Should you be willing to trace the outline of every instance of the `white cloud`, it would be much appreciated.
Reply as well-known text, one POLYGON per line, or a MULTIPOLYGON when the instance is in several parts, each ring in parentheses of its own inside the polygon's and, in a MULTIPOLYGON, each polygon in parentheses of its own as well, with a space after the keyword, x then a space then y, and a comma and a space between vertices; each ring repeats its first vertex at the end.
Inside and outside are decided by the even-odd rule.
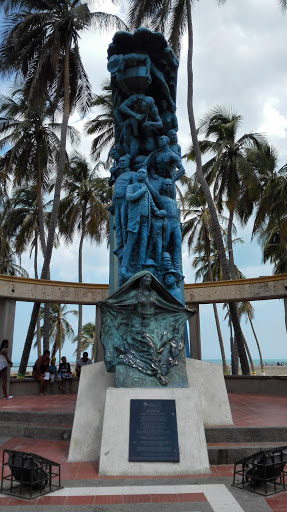
POLYGON ((285 116, 280 106, 280 102, 278 98, 267 98, 264 103, 263 108, 263 118, 264 116, 263 124, 259 127, 259 131, 264 133, 268 136, 272 136, 277 137, 281 139, 286 139, 287 131, 287 111, 285 116))

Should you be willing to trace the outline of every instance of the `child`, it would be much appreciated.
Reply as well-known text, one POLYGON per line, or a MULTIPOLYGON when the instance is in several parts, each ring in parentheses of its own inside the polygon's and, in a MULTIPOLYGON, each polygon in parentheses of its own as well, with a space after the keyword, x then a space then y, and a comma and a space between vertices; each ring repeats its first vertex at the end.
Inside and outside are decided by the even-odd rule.
POLYGON ((58 371, 60 376, 61 376, 60 385, 60 389, 64 394, 64 381, 68 380, 69 384, 69 388, 70 394, 72 391, 72 375, 70 365, 67 361, 65 356, 64 355, 61 359, 62 362, 60 363, 58 371))
POLYGON ((51 393, 54 392, 54 383, 56 379, 57 375, 57 368, 55 362, 56 362, 56 358, 54 356, 51 360, 51 363, 49 367, 50 379, 50 391, 51 393))

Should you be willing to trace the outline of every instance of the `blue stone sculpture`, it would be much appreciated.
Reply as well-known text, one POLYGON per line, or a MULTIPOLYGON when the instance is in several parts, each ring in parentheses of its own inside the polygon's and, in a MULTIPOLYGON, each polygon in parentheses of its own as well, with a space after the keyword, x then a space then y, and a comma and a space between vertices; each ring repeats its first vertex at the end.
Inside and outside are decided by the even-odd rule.
POLYGON ((181 150, 177 138, 178 123, 176 115, 176 93, 178 60, 162 35, 141 27, 132 34, 127 32, 117 32, 108 50, 108 69, 111 74, 115 124, 115 145, 110 154, 114 161, 111 170, 110 185, 114 187, 113 202, 110 210, 114 217, 116 245, 114 253, 118 260, 118 282, 121 286, 127 279, 137 272, 143 270, 146 261, 151 258, 157 266, 152 272, 160 278, 163 284, 161 263, 163 252, 168 252, 171 258, 173 269, 181 275, 181 229, 179 213, 176 201, 176 182, 185 172, 181 159, 181 150))

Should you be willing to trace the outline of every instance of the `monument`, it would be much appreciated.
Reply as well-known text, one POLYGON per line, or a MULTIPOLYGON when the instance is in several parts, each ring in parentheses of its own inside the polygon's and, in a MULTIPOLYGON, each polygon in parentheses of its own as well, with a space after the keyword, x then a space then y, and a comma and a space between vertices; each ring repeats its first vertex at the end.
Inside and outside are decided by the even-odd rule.
POLYGON ((176 183, 185 172, 181 159, 181 150, 177 138, 176 93, 178 61, 162 34, 141 27, 133 33, 117 31, 108 49, 108 66, 111 76, 115 125, 115 143, 109 154, 113 159, 109 183, 113 188, 111 212, 110 297, 97 305, 101 312, 101 341, 104 348, 106 372, 101 362, 82 371, 69 456, 69 460, 94 460, 90 457, 100 457, 99 472, 105 475, 135 475, 207 473, 209 467, 203 422, 232 424, 230 411, 226 405, 227 396, 223 378, 214 373, 213 390, 206 389, 205 377, 212 370, 204 364, 200 379, 197 366, 190 361, 187 366, 184 349, 185 325, 188 318, 195 313, 184 306, 180 214, 176 200, 176 183), (84 428, 86 434, 84 443, 79 440, 84 428), (94 396, 91 391, 94 384, 94 396))

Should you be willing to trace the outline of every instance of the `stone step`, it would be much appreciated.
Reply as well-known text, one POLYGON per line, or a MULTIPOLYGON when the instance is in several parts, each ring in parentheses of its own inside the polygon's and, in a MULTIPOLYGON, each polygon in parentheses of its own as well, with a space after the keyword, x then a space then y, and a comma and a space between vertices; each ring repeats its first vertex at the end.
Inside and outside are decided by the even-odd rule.
POLYGON ((14 423, 10 421, 0 421, 0 428, 1 436, 6 438, 11 437, 21 437, 41 439, 58 440, 68 440, 71 438, 72 426, 71 424, 53 425, 29 423, 27 422, 18 423, 14 423))
POLYGON ((250 443, 254 442, 258 443, 265 442, 279 442, 281 445, 287 438, 287 427, 251 427, 229 426, 224 426, 220 427, 215 426, 211 427, 205 427, 205 431, 207 443, 250 443))
POLYGON ((283 446, 287 446, 287 441, 284 443, 275 443, 269 442, 262 443, 256 442, 248 443, 228 444, 228 443, 220 445, 220 444, 213 445, 208 443, 208 451, 209 461, 210 465, 222 465, 233 464, 238 461, 255 453, 259 452, 263 450, 268 450, 281 447, 283 446))
POLYGON ((74 413, 66 412, 57 412, 53 413, 49 412, 25 411, 21 411, 1 410, 0 415, 0 421, 3 421, 17 423, 34 423, 50 425, 72 425, 73 423, 74 413))

